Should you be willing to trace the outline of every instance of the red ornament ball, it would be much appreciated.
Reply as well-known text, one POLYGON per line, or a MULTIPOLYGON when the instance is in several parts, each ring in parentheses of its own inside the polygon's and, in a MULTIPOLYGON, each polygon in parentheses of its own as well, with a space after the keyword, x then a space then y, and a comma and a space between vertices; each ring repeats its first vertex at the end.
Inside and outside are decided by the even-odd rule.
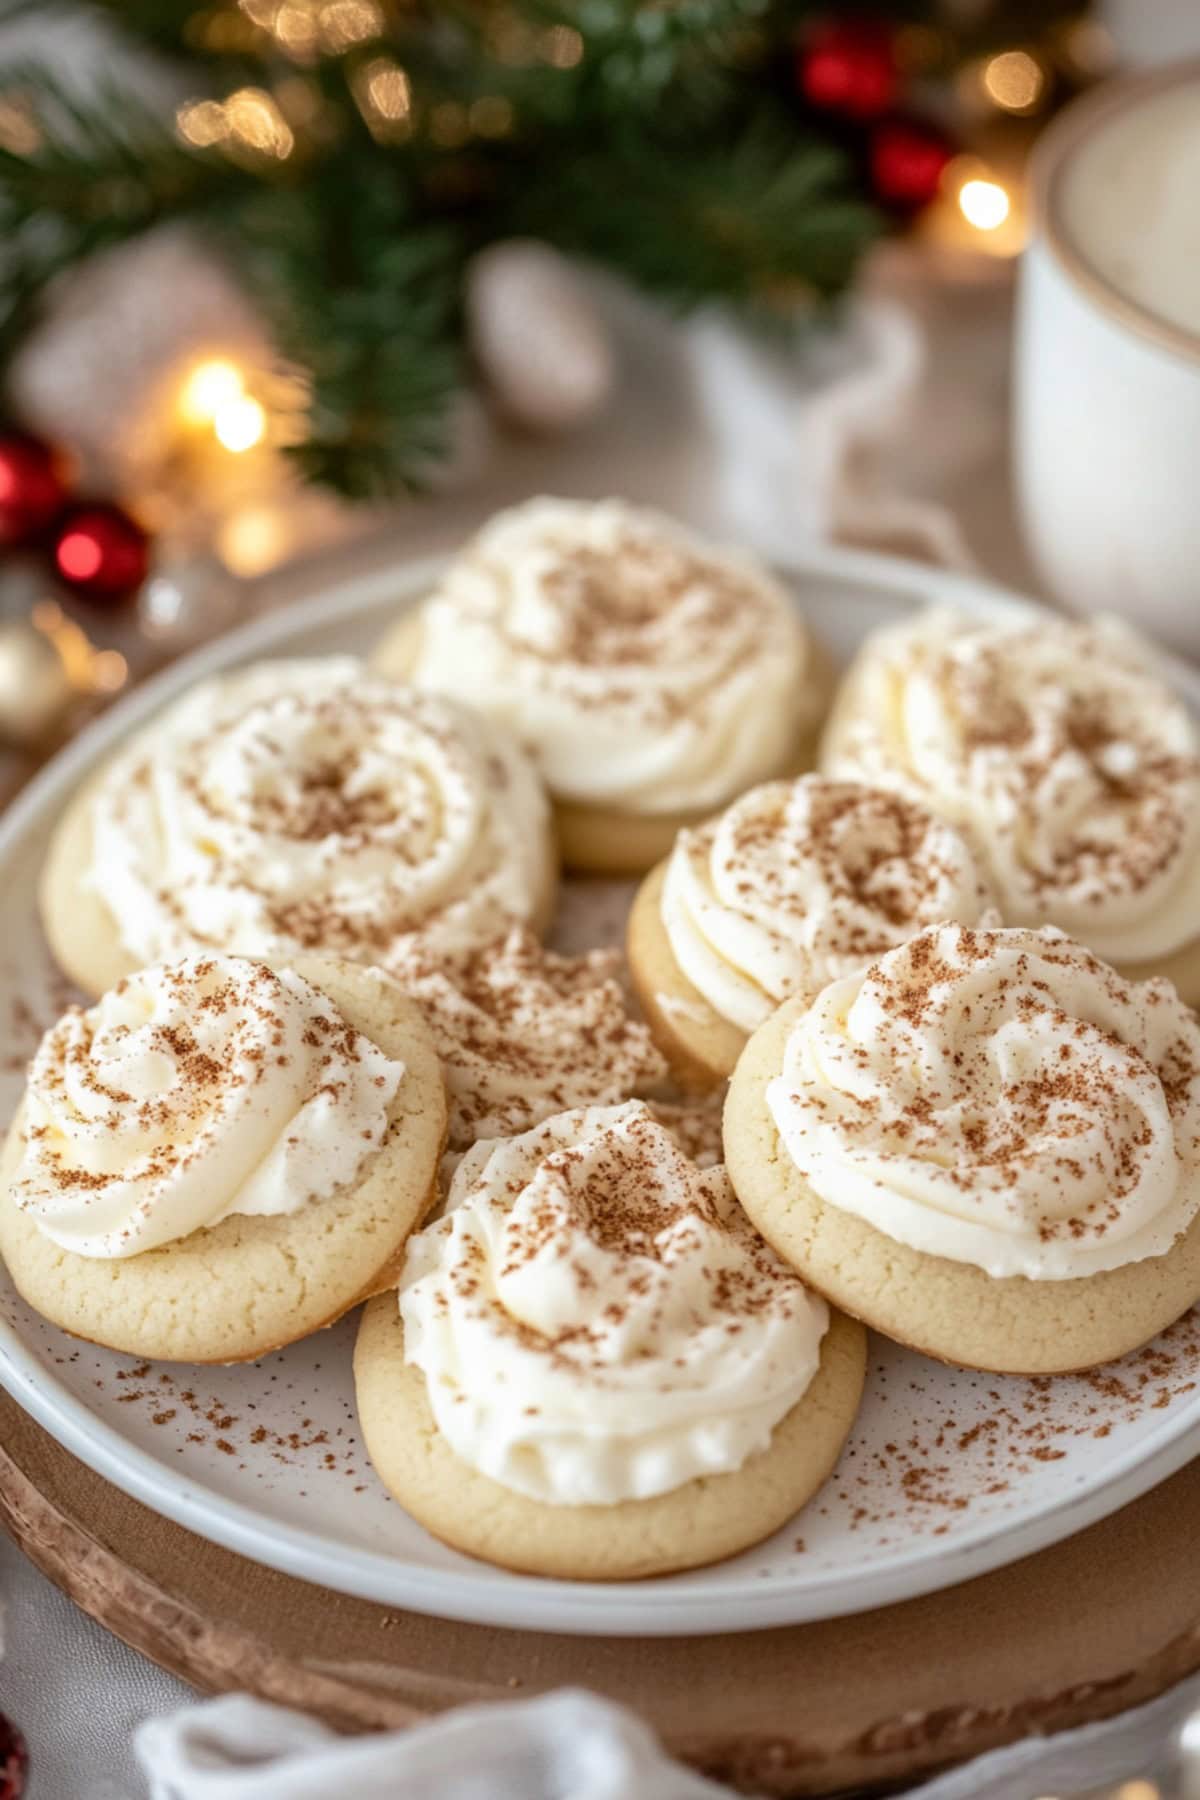
POLYGON ((51 448, 37 439, 23 434, 0 434, 0 545, 7 547, 25 542, 47 528, 65 505, 66 490, 59 458, 51 448))
POLYGON ((56 567, 63 582, 75 592, 100 603, 118 601, 133 592, 145 579, 149 561, 147 533, 125 512, 111 503, 80 506, 67 514, 56 531, 53 554, 56 567))
POLYGON ((808 36, 798 55, 797 74, 800 91, 812 106, 842 115, 859 123, 879 119, 889 108, 897 87, 897 68, 893 35, 888 28, 870 20, 828 20, 808 36))
POLYGON ((0 1713, 0 1800, 19 1800, 25 1790, 28 1771, 28 1753, 22 1736, 10 1723, 4 1715, 0 1713))
POLYGON ((951 146, 929 126, 897 121, 880 127, 873 133, 870 149, 871 178, 877 197, 885 204, 905 210, 915 210, 928 204, 936 195, 942 174, 953 154, 951 146))

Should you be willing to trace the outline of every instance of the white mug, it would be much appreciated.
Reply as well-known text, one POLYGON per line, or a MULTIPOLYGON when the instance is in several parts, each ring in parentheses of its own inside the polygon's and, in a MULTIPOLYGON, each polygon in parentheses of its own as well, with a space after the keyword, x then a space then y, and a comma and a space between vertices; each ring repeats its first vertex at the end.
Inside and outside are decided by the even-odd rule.
POLYGON ((1014 476, 1018 509, 1029 552, 1047 590, 1073 611, 1109 611, 1125 615, 1180 651, 1200 656, 1200 61, 1105 85, 1065 110, 1039 141, 1032 166, 1032 231, 1021 269, 1014 371, 1014 476))

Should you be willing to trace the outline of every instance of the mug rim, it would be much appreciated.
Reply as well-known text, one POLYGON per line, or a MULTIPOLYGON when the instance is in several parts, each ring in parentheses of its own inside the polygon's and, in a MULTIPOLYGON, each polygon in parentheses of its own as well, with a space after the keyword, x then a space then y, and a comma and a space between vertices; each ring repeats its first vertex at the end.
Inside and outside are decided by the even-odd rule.
POLYGON ((1151 308, 1121 292, 1092 263, 1073 240, 1062 218, 1062 176, 1071 156, 1100 130, 1148 98, 1200 80, 1200 57, 1190 57, 1153 70, 1127 75, 1105 82, 1064 109, 1040 137, 1031 157, 1030 186, 1035 240, 1041 237, 1065 272, 1101 310, 1150 341, 1190 361, 1200 362, 1200 334, 1161 317, 1151 308))

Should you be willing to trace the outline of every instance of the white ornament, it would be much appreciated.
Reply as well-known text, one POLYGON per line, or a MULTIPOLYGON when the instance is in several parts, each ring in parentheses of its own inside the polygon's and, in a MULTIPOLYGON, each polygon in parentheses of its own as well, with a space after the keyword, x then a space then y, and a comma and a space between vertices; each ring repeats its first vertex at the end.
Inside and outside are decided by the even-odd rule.
POLYGON ((219 559, 202 554, 171 561, 153 570, 138 594, 138 621, 146 636, 175 652, 186 646, 217 635, 235 623, 243 602, 241 585, 219 559))
POLYGON ((532 431, 554 433, 579 427, 595 414, 612 392, 615 359, 608 333, 570 263, 552 248, 535 240, 511 239, 479 253, 468 270, 465 301, 470 344, 496 408, 511 421, 532 431))

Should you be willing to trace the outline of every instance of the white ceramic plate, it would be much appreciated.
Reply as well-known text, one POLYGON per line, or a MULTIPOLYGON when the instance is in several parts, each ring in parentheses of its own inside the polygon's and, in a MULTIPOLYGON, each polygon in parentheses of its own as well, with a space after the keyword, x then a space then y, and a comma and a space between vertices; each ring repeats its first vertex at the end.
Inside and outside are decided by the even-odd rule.
MULTIPOLYGON (((382 1490, 357 1437, 350 1364, 353 1321, 256 1365, 217 1370, 142 1364, 75 1341, 32 1315, 0 1271, 0 1381, 65 1446, 125 1491, 198 1534, 298 1577, 400 1607, 492 1625, 594 1634, 697 1634, 787 1624, 861 1610, 954 1584, 1054 1542, 1123 1505, 1181 1466, 1200 1446, 1200 1315, 1175 1327, 1154 1347, 1092 1376, 1030 1381, 960 1373, 875 1339, 864 1407, 835 1476, 803 1513, 770 1542, 714 1569, 636 1584, 571 1584, 519 1576, 470 1561, 433 1541, 382 1490)), ((255 656, 368 649, 398 606, 422 593, 433 571, 426 564, 347 584, 306 604, 256 622, 187 659, 132 695, 68 748, 24 794, 0 825, 0 1007, 8 1039, 0 1073, 0 1118, 11 1115, 36 1037, 69 997, 50 964, 35 917, 35 882, 50 825, 76 783, 130 727, 201 675, 255 656)), ((992 587, 885 559, 822 550, 793 571, 795 588, 820 633, 843 655, 873 626, 931 597, 989 613, 1021 604, 992 587)), ((1178 665, 1173 676, 1200 711, 1200 680, 1178 665)))

